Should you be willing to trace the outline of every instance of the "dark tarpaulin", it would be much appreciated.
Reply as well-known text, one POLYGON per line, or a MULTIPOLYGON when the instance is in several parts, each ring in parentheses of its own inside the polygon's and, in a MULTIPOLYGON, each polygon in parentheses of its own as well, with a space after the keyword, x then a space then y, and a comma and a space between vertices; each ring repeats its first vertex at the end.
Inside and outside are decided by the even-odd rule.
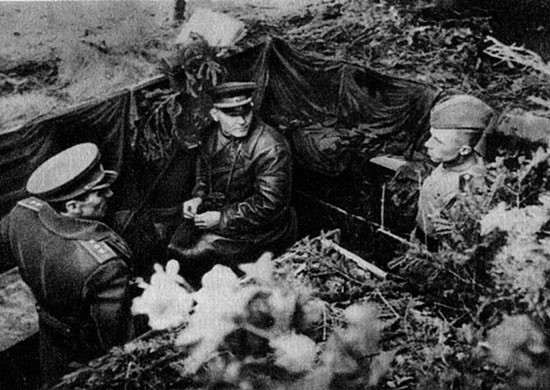
MULTIPOLYGON (((225 58, 223 62, 228 72, 228 80, 255 80, 260 87, 255 99, 259 114, 265 121, 277 127, 298 120, 304 123, 322 123, 336 120, 341 126, 358 127, 368 133, 374 133, 387 142, 400 138, 406 139, 406 147, 401 150, 401 154, 409 153, 417 148, 426 129, 429 111, 439 91, 431 86, 381 74, 363 66, 298 52, 281 39, 269 38, 266 42, 225 58)), ((131 209, 142 204, 153 182, 158 183, 148 207, 171 207, 184 199, 176 199, 190 189, 178 191, 177 187, 189 182, 189 172, 181 173, 186 177, 178 184, 176 170, 193 166, 186 161, 193 153, 180 152, 181 156, 171 160, 173 165, 163 171, 170 180, 159 180, 154 176, 162 170, 148 169, 141 159, 137 166, 132 149, 133 103, 132 92, 127 91, 97 103, 85 104, 69 112, 54 116, 39 117, 15 132, 0 135, 0 211, 4 216, 18 200, 25 197, 24 184, 31 172, 42 162, 56 153, 74 144, 89 141, 99 145, 103 155, 103 162, 106 167, 120 171, 120 177, 115 184, 115 203, 118 209, 131 209)), ((179 132, 191 132, 187 127, 179 132)))
MULTIPOLYGON (((97 103, 93 102, 56 116, 38 118, 30 122, 17 131, 0 135, 0 168, 4 173, 0 179, 0 210, 3 215, 7 214, 19 199, 26 198, 25 184, 28 177, 37 166, 53 155, 73 145, 84 142, 91 142, 98 145, 102 154, 102 163, 105 168, 119 171, 119 177, 113 185, 114 195, 109 204, 108 224, 124 236, 134 253, 134 269, 139 273, 149 269, 152 262, 160 260, 162 249, 157 247, 157 234, 153 226, 155 216, 148 212, 143 206, 150 188, 156 183, 165 190, 163 201, 170 197, 173 202, 181 202, 183 188, 177 185, 190 177, 190 172, 179 172, 180 182, 173 176, 180 170, 189 166, 188 154, 180 148, 174 147, 169 168, 173 171, 166 174, 166 180, 158 180, 159 169, 149 165, 133 151, 132 143, 136 133, 132 126, 135 122, 133 92, 127 91, 97 103), (132 212, 139 209, 138 213, 132 212)), ((0 273, 2 268, 0 258, 0 273)))
MULTIPOLYGON (((83 142, 92 142, 97 144, 102 152, 102 160, 104 167, 121 172, 121 178, 125 177, 124 161, 129 145, 127 135, 130 129, 130 110, 131 96, 129 92, 105 100, 101 102, 83 105, 72 111, 55 116, 39 117, 16 131, 0 135, 0 170, 2 174, 0 178, 0 211, 2 215, 6 214, 15 204, 18 200, 27 196, 24 188, 27 178, 38 165, 55 154, 75 144, 83 142)), ((121 187, 125 180, 121 179, 121 183, 117 183, 117 187, 121 187)))
MULTIPOLYGON (((28 196, 25 190, 26 181, 35 168, 50 157, 73 145, 84 142, 91 142, 97 144, 101 150, 103 167, 119 172, 119 177, 113 185, 114 196, 109 203, 109 214, 105 222, 124 236, 134 253, 135 261, 134 267, 139 273, 149 269, 152 262, 159 261, 164 254, 157 244, 158 235, 154 228, 155 215, 147 210, 145 202, 155 182, 163 196, 158 200, 151 202, 151 207, 167 207, 166 202, 171 206, 182 201, 190 177, 192 176, 190 154, 178 147, 176 142, 167 169, 159 169, 155 164, 149 164, 134 151, 133 144, 136 134, 134 127, 135 119, 135 104, 133 92, 125 91, 99 102, 88 103, 56 116, 47 116, 39 117, 25 125, 17 131, 0 135, 0 169, 3 173, 0 178, 0 211, 2 216, 8 213, 17 201, 28 196), (164 172, 163 178, 159 178, 159 172, 164 172)), ((0 272, 2 272, 2 259, 0 259, 0 272)))
POLYGON ((375 134, 386 140, 391 140, 397 137, 405 139, 406 147, 401 153, 407 155, 418 148, 427 129, 429 112, 439 93, 439 89, 429 85, 386 75, 357 64, 298 52, 281 39, 271 38, 263 44, 249 49, 228 58, 225 62, 231 80, 255 80, 260 87, 255 99, 260 114, 269 124, 276 125, 298 119, 307 122, 317 122, 322 123, 336 120, 341 126, 354 127, 358 126, 366 132, 375 134))

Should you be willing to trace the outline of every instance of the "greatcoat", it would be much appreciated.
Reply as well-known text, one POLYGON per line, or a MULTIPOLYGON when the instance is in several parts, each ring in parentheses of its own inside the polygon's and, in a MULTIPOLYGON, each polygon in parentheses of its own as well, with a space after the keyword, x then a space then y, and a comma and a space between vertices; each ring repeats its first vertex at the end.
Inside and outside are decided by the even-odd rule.
POLYGON ((9 256, 19 268, 22 278, 30 287, 36 299, 39 316, 41 367, 45 384, 52 385, 64 374, 70 370, 69 362, 84 363, 107 352, 110 347, 129 341, 132 329, 129 308, 130 301, 128 291, 130 273, 128 265, 131 255, 130 251, 123 240, 107 226, 98 221, 67 217, 58 213, 47 203, 36 198, 29 198, 19 202, 16 206, 0 223, 0 251, 3 256, 9 256))

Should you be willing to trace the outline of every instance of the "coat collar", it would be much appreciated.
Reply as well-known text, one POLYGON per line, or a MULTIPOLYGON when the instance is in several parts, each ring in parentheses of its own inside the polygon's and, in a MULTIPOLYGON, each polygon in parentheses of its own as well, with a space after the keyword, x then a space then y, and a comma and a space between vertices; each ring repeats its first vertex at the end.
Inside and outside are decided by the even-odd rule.
POLYGON ((45 203, 40 209, 39 213, 39 217, 41 221, 47 229, 58 235, 69 239, 84 240, 101 240, 110 236, 111 230, 108 226, 98 221, 64 216, 56 212, 52 207, 45 203))

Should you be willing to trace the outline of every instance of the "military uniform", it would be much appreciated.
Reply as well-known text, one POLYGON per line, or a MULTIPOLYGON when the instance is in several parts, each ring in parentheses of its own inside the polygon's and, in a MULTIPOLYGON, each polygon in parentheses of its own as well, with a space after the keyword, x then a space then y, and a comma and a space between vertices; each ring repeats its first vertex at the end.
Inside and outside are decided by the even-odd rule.
MULTIPOLYGON (((204 204, 211 194, 222 194, 223 201, 219 209, 221 216, 219 223, 216 227, 206 230, 199 230, 185 224, 180 227, 172 239, 169 248, 170 256, 180 260, 182 276, 193 280, 206 272, 216 263, 222 263, 230 266, 255 260, 265 251, 279 252, 285 249, 295 239, 296 227, 295 213, 290 205, 292 178, 292 158, 289 146, 285 138, 272 128, 258 120, 252 119, 247 135, 242 138, 228 138, 222 134, 219 123, 215 123, 206 130, 199 157, 196 182, 192 195, 202 199, 204 204)), ((238 96, 233 101, 231 97, 225 99, 223 95, 217 103, 223 108, 236 106, 237 110, 252 99, 238 96)), ((232 88, 233 84, 228 84, 228 89, 232 88)), ((225 91, 223 85, 220 90, 225 91)))
POLYGON ((474 187, 481 187, 483 182, 484 164, 481 158, 477 157, 475 160, 468 164, 446 168, 441 164, 429 175, 423 183, 420 189, 418 204, 418 211, 416 219, 417 225, 425 235, 430 236, 434 234, 437 229, 433 221, 441 216, 442 211, 451 206, 453 200, 469 186, 474 187))
POLYGON ((19 267, 23 279, 30 287, 36 299, 39 316, 40 338, 40 359, 45 385, 52 385, 70 370, 69 362, 83 363, 106 352, 111 347, 128 340, 131 335, 128 288, 130 251, 122 239, 107 226, 95 220, 66 216, 54 210, 46 201, 33 197, 19 201, 16 207, 0 222, 0 245, 3 253, 10 255, 19 267))
POLYGON ((445 209, 452 206, 453 200, 468 187, 472 189, 484 187, 484 162, 475 151, 475 147, 492 121, 494 114, 493 109, 476 97, 469 95, 455 95, 443 100, 434 106, 430 114, 430 129, 431 137, 425 144, 430 158, 435 162, 440 162, 439 166, 427 177, 420 189, 416 222, 423 235, 433 240, 433 234, 438 230, 434 223, 440 217, 445 209))

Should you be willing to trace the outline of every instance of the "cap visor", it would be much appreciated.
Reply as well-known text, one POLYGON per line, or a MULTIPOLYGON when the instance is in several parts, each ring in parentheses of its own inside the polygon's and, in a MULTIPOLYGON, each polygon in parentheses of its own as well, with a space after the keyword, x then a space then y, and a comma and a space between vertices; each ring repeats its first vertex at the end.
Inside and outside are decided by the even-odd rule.
POLYGON ((252 105, 250 104, 246 104, 240 106, 228 108, 218 108, 227 115, 234 116, 244 116, 249 114, 252 110, 252 105))
POLYGON ((109 170, 103 170, 104 175, 102 179, 96 184, 92 186, 89 190, 90 191, 95 191, 107 188, 111 186, 117 178, 119 174, 115 171, 109 170))
POLYGON ((214 107, 221 109, 229 109, 231 108, 243 106, 251 103, 252 99, 252 97, 246 97, 240 96, 238 97, 232 97, 224 99, 214 102, 214 107))

